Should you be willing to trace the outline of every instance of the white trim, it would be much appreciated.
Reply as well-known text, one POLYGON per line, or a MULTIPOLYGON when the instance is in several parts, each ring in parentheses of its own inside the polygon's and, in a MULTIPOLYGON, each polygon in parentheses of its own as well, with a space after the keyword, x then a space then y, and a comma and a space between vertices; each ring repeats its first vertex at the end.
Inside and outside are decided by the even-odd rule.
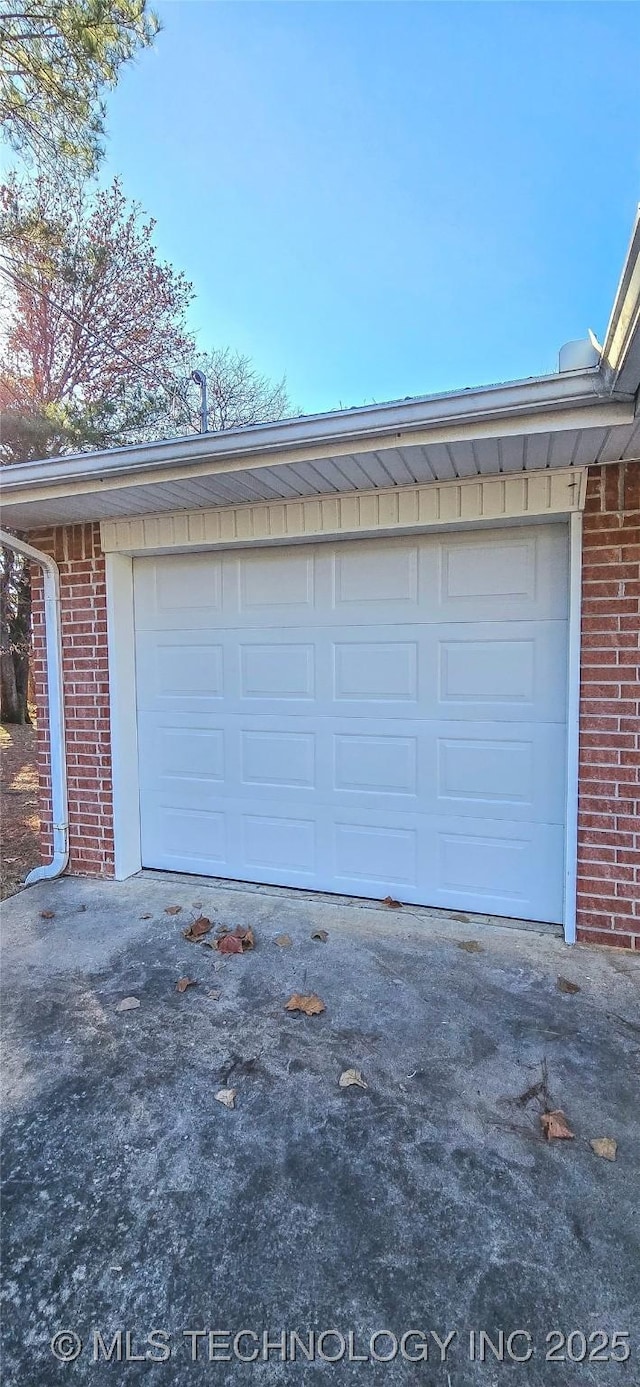
POLYGON ((565 516, 583 507, 586 490, 586 469, 571 469, 370 490, 332 496, 174 512, 128 519, 113 519, 101 521, 102 551, 135 554, 311 541, 315 539, 388 535, 565 516))
POLYGON ((572 946, 576 941, 577 855, 578 831, 579 746, 581 632, 582 546, 582 512, 573 512, 569 522, 569 600, 567 668, 568 672, 567 699, 567 760, 565 818, 565 863, 564 930, 565 942, 572 946))
POLYGON ((122 880, 141 870, 141 858, 135 660, 134 602, 133 595, 133 560, 128 556, 109 552, 106 556, 106 591, 113 799, 114 867, 116 879, 122 880))

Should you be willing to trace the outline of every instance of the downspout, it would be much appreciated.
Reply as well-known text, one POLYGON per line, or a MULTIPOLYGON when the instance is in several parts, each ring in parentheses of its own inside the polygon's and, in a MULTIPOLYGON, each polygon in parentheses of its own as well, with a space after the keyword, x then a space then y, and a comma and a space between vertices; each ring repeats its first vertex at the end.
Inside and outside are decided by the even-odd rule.
POLYGON ((69 859, 68 832, 68 808, 63 691, 59 569, 54 559, 0 528, 0 543, 38 564, 43 570, 44 592, 46 665, 51 768, 51 788, 53 831, 53 856, 51 861, 32 870, 25 879, 25 885, 31 885, 38 881, 57 877, 64 872, 69 859))

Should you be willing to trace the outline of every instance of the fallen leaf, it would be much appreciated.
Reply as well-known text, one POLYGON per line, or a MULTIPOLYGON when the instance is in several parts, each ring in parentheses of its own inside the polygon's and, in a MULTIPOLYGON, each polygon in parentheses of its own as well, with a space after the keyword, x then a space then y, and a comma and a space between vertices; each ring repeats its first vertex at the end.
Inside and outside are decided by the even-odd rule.
POLYGON ((165 913, 171 915, 175 915, 181 912, 182 907, 178 905, 173 905, 165 908, 165 913))
POLYGON ((339 1078, 339 1086, 342 1088, 353 1086, 357 1086, 366 1089, 367 1085, 363 1078, 362 1073, 354 1068, 350 1068, 342 1072, 339 1078))
POLYGON ((220 953, 240 954, 255 947, 255 938, 251 927, 238 926, 233 931, 222 933, 216 942, 215 946, 220 953))
POLYGON ((192 942, 197 942, 210 932, 212 927, 211 922, 207 917, 199 916, 183 933, 183 937, 192 942))
POLYGON ((217 989, 209 989, 206 995, 211 999, 216 1001, 220 999, 221 994, 221 990, 217 989))
POLYGON ((483 946, 476 940, 472 939, 470 940, 456 941, 456 947, 469 953, 478 953, 483 951, 483 946))
POLYGON ((580 986, 574 982, 562 976, 558 976, 556 986, 559 991, 566 994, 574 994, 580 992, 580 986))
POLYGON ((141 1004, 139 999, 133 996, 129 996, 122 999, 117 1005, 116 1010, 119 1014, 127 1011, 139 1008, 141 1004))
POLYGON ((181 977, 176 984, 176 989, 179 993, 183 993, 190 987, 197 985, 197 980, 187 977, 181 977))
POLYGON ((219 1102, 228 1108, 233 1109, 235 1106, 236 1089, 222 1088, 215 1095, 215 1100, 219 1102))
POLYGON ((321 942, 327 942, 328 938, 328 931, 324 929, 315 929, 311 934, 311 939, 321 942))
POLYGON ((293 942, 291 938, 288 934, 281 934, 275 937, 274 942, 278 947, 283 948, 291 947, 293 942))
POLYGON ((609 1137, 602 1137, 604 1138, 591 1139, 589 1143, 594 1153, 600 1157, 609 1161, 616 1161, 617 1141, 609 1137))
POLYGON ((151 913, 146 913, 138 917, 142 920, 146 920, 152 918, 152 917, 151 913))
POLYGON ((292 1012, 299 1011, 309 1016, 317 1015, 325 1011, 326 1007, 323 1001, 315 994, 307 995, 293 994, 285 1005, 285 1009, 292 1012))
POLYGON ((243 950, 242 941, 232 934, 228 934, 217 940, 216 947, 219 952, 225 954, 242 954, 243 950))
POLYGON ((44 910, 40 912, 41 918, 46 919, 51 919, 55 917, 55 912, 51 910, 44 910))
POLYGON ((380 902, 386 907, 392 909, 402 908, 402 902, 398 901, 389 895, 380 902))
POLYGON ((560 1139, 573 1139, 574 1135, 567 1123, 563 1110, 555 1110, 541 1114, 540 1121, 547 1140, 560 1139))

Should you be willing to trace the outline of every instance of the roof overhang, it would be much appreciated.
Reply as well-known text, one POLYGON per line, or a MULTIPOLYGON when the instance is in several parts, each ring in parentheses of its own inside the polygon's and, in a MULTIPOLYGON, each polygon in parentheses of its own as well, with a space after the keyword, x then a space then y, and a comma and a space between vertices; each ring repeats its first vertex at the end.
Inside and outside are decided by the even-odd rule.
POLYGON ((233 430, 7 466, 1 476, 5 524, 17 529, 217 506, 294 498, 587 465, 640 456, 640 420, 635 417, 634 395, 612 386, 599 366, 516 382, 253 426, 233 430))
POLYGON ((612 390, 626 392, 637 396, 640 386, 640 205, 637 210, 630 242, 617 291, 603 347, 601 365, 604 380, 612 390))
POLYGON ((319 496, 585 466, 640 458, 640 215, 639 208, 599 362, 596 366, 513 382, 176 439, 7 466, 1 475, 5 524, 18 529, 319 496))

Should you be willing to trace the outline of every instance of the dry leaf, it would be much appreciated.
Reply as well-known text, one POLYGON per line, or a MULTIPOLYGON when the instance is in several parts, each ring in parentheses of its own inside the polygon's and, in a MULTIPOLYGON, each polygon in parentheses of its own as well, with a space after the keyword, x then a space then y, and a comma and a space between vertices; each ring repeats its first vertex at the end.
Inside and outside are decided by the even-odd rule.
POLYGON ((456 947, 469 953, 478 953, 483 951, 483 946, 476 940, 470 940, 456 941, 456 947))
POLYGON ((165 908, 165 913, 171 915, 175 915, 181 912, 182 907, 178 905, 173 905, 165 908))
POLYGON ((328 931, 324 929, 315 929, 311 934, 311 939, 321 942, 327 942, 328 938, 328 931))
POLYGON ((354 1068, 350 1068, 342 1072, 339 1078, 339 1086, 342 1088, 353 1086, 357 1086, 366 1089, 367 1085, 363 1078, 362 1073, 354 1068))
POLYGON ((291 947, 293 942, 291 938, 288 934, 281 934, 275 937, 274 942, 278 947, 283 948, 291 947))
POLYGON ((392 909, 402 908, 402 902, 398 901, 389 895, 380 902, 386 907, 392 909))
POLYGON ((139 1008, 141 1004, 139 999, 133 996, 129 996, 122 999, 117 1005, 116 1010, 119 1014, 127 1011, 139 1008))
POLYGON ((567 1123, 563 1110, 555 1110, 541 1114, 540 1121, 547 1140, 560 1139, 573 1139, 574 1135, 567 1123))
POLYGON ((233 1109, 235 1106, 236 1089, 222 1088, 215 1095, 215 1100, 219 1102, 228 1108, 233 1109))
POLYGON ((55 912, 51 910, 44 910, 40 912, 41 918, 46 919, 51 919, 55 917, 55 912))
POLYGON ((216 947, 219 952, 225 954, 242 954, 243 950, 242 943, 235 935, 230 934, 222 937, 216 943, 216 947))
POLYGON ((574 994, 580 992, 580 986, 574 982, 561 976, 558 976, 556 986, 559 991, 566 994, 574 994))
POLYGON ((194 920, 187 929, 183 931, 183 937, 192 942, 199 942, 205 935, 209 933, 212 927, 211 922, 207 917, 201 916, 194 920))
POLYGON ((217 940, 215 946, 220 953, 239 954, 255 948, 255 940, 252 928, 239 926, 231 932, 224 932, 217 940))
POLYGON ((325 1011, 326 1007, 323 1001, 315 994, 307 995, 293 994, 285 1005, 285 1009, 292 1012, 299 1011, 309 1016, 317 1015, 325 1011))
POLYGON ((617 1141, 609 1137, 602 1137, 604 1138, 591 1139, 589 1143, 594 1153, 600 1157, 609 1161, 616 1161, 617 1141))
POLYGON ((181 977, 176 984, 176 989, 179 993, 183 993, 190 987, 197 985, 197 980, 187 977, 181 977))

